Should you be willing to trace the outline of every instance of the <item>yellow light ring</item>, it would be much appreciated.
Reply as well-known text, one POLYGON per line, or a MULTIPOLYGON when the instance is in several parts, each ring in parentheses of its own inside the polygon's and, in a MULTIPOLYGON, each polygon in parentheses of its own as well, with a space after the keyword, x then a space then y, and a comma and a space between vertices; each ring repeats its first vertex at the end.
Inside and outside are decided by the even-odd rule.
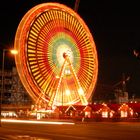
MULTIPOLYGON (((18 27, 15 38, 15 42, 14 46, 18 53, 15 58, 17 69, 21 80, 25 88, 32 98, 36 101, 41 98, 47 102, 49 101, 52 94, 57 87, 57 81, 56 76, 59 75, 62 64, 64 64, 60 62, 63 61, 62 54, 60 50, 63 48, 64 52, 68 50, 70 51, 71 58, 70 59, 74 68, 76 74, 87 99, 91 96, 96 84, 98 73, 98 60, 97 56, 96 47, 91 34, 88 28, 80 16, 71 9, 64 5, 56 3, 45 3, 36 6, 29 10, 22 19, 18 27), (55 57, 54 52, 56 55, 55 57), (57 48, 57 50, 54 49, 57 48)), ((71 91, 71 95, 68 97, 64 94, 63 104, 67 105, 71 103, 76 103, 80 102, 79 96, 72 92, 76 87, 71 75, 67 79, 67 84, 59 88, 61 93, 67 86, 71 91)), ((55 104, 60 105, 62 101, 62 95, 60 92, 55 98, 55 104)))

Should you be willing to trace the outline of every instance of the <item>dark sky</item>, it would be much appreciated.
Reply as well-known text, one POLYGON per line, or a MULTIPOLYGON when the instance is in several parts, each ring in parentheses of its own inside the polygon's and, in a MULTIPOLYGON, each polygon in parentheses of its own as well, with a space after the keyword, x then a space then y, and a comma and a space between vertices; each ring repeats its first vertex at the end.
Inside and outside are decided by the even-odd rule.
MULTIPOLYGON (((114 2, 113 0, 111 2, 107 0, 81 0, 79 6, 78 13, 83 19, 88 26, 93 36, 97 49, 98 53, 99 65, 99 74, 97 84, 97 92, 99 92, 102 85, 106 87, 105 92, 111 92, 107 90, 122 79, 122 73, 125 73, 126 77, 129 76, 131 77, 127 84, 127 88, 130 98, 134 94, 140 97, 140 60, 136 59, 133 54, 133 49, 134 49, 140 46, 140 12, 139 3, 134 1, 127 1, 123 2, 118 0, 114 2)), ((4 0, 6 1, 1 0, 0 3, 0 43, 1 47, 0 48, 14 45, 14 39, 16 30, 20 21, 27 11, 36 5, 45 2, 58 2, 66 5, 74 9, 75 0, 8 0, 4 0)), ((9 68, 12 66, 8 64, 9 68)), ((1 59, 2 62, 2 56, 1 59)))

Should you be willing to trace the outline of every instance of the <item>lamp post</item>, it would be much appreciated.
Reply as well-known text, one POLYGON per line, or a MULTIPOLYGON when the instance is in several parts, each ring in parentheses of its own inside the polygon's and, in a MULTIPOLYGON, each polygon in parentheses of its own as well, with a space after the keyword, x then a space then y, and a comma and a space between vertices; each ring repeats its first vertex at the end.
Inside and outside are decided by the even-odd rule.
POLYGON ((16 55, 18 53, 17 50, 15 50, 3 49, 2 60, 2 65, 1 78, 1 89, 0 102, 0 128, 2 125, 1 126, 2 112, 2 100, 4 92, 4 70, 5 56, 5 52, 9 52, 10 50, 11 54, 16 55))

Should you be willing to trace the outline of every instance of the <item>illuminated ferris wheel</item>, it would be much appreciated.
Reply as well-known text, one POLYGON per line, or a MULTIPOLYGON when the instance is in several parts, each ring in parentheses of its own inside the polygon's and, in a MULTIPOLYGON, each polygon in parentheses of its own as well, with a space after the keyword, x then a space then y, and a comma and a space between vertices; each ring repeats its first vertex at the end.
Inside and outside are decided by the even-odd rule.
POLYGON ((18 51, 18 55, 15 56, 16 65, 21 80, 24 86, 29 94, 37 104, 47 104, 48 106, 59 105, 63 105, 80 104, 84 105, 88 104, 88 101, 92 94, 96 84, 98 72, 98 62, 96 48, 94 41, 90 32, 88 28, 82 19, 78 14, 68 7, 62 4, 54 3, 44 3, 36 6, 29 10, 22 19, 18 27, 16 34, 14 48, 18 51))

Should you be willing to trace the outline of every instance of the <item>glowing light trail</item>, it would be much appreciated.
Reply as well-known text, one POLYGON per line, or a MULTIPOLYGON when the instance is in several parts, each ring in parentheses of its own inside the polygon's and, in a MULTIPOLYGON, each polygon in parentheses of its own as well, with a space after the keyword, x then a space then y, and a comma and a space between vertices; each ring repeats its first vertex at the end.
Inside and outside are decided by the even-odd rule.
POLYGON ((37 124, 47 124, 60 125, 75 125, 75 123, 71 122, 64 122, 50 121, 40 121, 26 120, 17 120, 11 119, 13 120, 9 119, 2 119, 2 122, 6 122, 15 123, 24 123, 37 124))

